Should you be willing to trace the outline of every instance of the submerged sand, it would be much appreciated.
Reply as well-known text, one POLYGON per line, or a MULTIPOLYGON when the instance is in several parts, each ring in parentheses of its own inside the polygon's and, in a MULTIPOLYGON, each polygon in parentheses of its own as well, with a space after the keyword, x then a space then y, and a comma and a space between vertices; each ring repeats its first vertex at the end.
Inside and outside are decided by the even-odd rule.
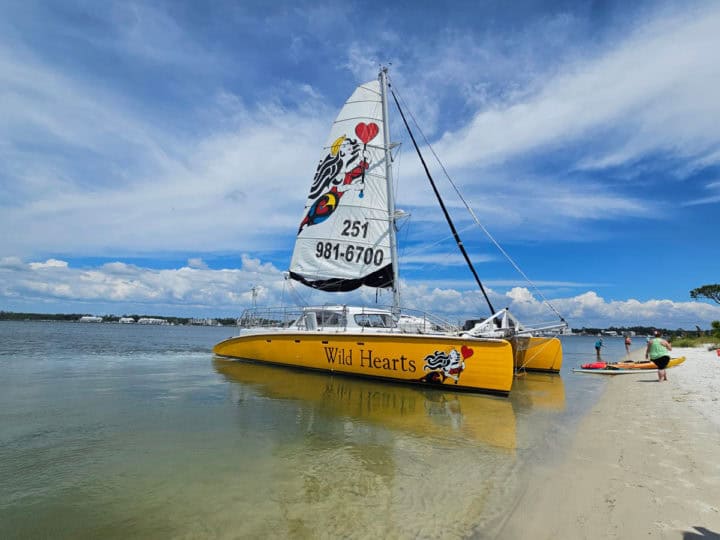
MULTIPOLYGON (((532 538, 536 540, 589 539, 615 538, 622 539, 720 539, 720 367, 720 358, 715 351, 694 348, 673 350, 673 356, 686 356, 686 363, 668 371, 668 382, 658 383, 656 371, 635 375, 618 375, 609 377, 604 395, 583 421, 561 465, 542 468, 529 475, 527 488, 497 535, 499 539, 532 538)), ((573 373, 567 377, 601 377, 596 375, 573 373)), ((642 357, 642 351, 635 351, 634 357, 642 357)))

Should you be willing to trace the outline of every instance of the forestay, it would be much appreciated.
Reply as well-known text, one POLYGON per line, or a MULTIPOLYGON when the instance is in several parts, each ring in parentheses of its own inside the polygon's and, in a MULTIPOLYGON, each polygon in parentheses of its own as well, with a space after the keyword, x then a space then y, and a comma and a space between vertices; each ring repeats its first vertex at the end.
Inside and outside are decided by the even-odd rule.
POLYGON ((335 120, 315 174, 298 231, 290 268, 290 277, 314 288, 331 291, 350 291, 363 285, 389 288, 393 286, 393 276, 390 243, 390 221, 385 161, 383 107, 379 81, 371 81, 358 87, 347 101, 335 120))

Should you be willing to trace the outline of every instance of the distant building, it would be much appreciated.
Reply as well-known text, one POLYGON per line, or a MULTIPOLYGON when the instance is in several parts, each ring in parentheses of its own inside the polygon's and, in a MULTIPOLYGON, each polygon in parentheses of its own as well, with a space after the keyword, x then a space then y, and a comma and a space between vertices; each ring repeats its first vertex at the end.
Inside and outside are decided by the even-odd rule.
POLYGON ((103 321, 102 317, 94 316, 83 316, 77 321, 87 323, 99 323, 103 321))
POLYGON ((158 325, 163 325, 170 324, 165 320, 160 318, 142 317, 137 322, 137 324, 158 325))
POLYGON ((190 324, 192 325, 213 326, 217 326, 218 324, 216 320, 211 318, 193 318, 190 320, 190 324))
POLYGON ((121 317, 118 322, 122 324, 128 324, 135 323, 135 322, 134 318, 130 317, 121 317))

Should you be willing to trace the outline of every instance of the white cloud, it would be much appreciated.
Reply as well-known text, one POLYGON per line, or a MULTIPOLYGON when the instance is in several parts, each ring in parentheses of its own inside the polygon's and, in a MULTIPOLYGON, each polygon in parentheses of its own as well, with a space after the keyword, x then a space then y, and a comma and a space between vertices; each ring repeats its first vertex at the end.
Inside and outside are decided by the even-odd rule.
POLYGON ((694 206, 706 204, 710 204, 720 202, 720 181, 714 181, 708 183, 704 186, 707 191, 711 192, 711 195, 687 201, 680 203, 684 206, 694 206))
POLYGON ((181 66, 194 71, 207 71, 208 67, 216 64, 216 57, 199 48, 188 36, 185 31, 171 15, 149 4, 133 2, 115 2, 106 10, 99 10, 98 16, 107 18, 115 33, 111 36, 102 36, 103 41, 100 45, 110 45, 139 59, 167 67, 169 65, 181 66))
POLYGON ((182 140, 167 131, 159 131, 115 98, 77 80, 73 80, 30 58, 14 59, 11 51, 0 49, 0 80, 13 89, 0 107, 0 116, 6 119, 0 131, 8 142, 0 148, 4 163, 12 165, 13 182, 6 187, 13 193, 3 204, 14 203, 0 213, 0 227, 16 232, 2 241, 5 251, 22 255, 61 250, 66 253, 108 253, 168 250, 217 250, 261 248, 276 228, 291 230, 299 220, 311 172, 319 154, 319 146, 312 141, 323 140, 330 119, 316 109, 310 117, 268 106, 236 118, 236 122, 197 139, 182 140), (43 160, 23 152, 23 137, 29 133, 91 160, 104 160, 107 169, 100 177, 74 168, 52 153, 43 160), (303 126, 301 137, 288 125, 303 126))
MULTIPOLYGON (((287 110, 271 102, 248 105, 228 91, 219 91, 220 101, 195 104, 209 111, 203 118, 220 122, 203 126, 195 133, 174 133, 123 98, 80 77, 58 71, 29 54, 0 44, 0 82, 8 89, 0 109, 6 127, 1 132, 6 141, 0 150, 11 181, 7 186, 14 204, 0 214, 0 226, 13 224, 18 233, 6 241, 6 251, 28 256, 61 248, 64 253, 141 253, 159 250, 216 250, 261 248, 273 233, 291 230, 299 218, 309 179, 333 112, 317 109, 319 95, 311 88, 299 94, 313 106, 287 110), (23 135, 50 142, 83 157, 69 161, 59 152, 40 160, 23 152, 23 135), (77 169, 77 162, 103 163, 95 169, 77 169), (301 133, 287 126, 302 126, 301 133)), ((579 167, 604 167, 633 160, 652 150, 701 157, 720 137, 714 118, 719 105, 713 94, 720 69, 708 51, 717 49, 718 10, 709 9, 698 15, 655 22, 600 58, 584 58, 545 80, 534 94, 476 112, 468 126, 447 135, 434 146, 451 169, 476 168, 462 173, 469 197, 480 200, 483 220, 511 228, 547 220, 546 206, 553 204, 555 227, 591 220, 647 215, 644 201, 611 190, 601 184, 535 177, 506 177, 492 171, 476 170, 534 150, 576 141, 608 126, 625 134, 596 154, 584 153, 579 167)), ((143 45, 153 50, 131 49, 164 58, 178 40, 178 30, 166 16, 147 9, 130 9, 132 24, 126 36, 128 43, 137 43, 135 31, 148 25, 163 27, 164 43, 143 45)), ((444 52, 467 51, 466 37, 460 36, 455 44, 449 39, 444 52)), ((423 205, 419 196, 406 189, 409 204, 423 205)), ((354 61, 349 64, 369 73, 377 68, 354 61)), ((464 55, 460 72, 467 72, 473 55, 464 55)), ((422 105, 423 118, 433 123, 433 114, 422 105)), ((417 169, 410 165, 403 175, 414 179, 417 169)), ((423 83, 429 92, 436 73, 423 83)), ((411 75, 413 66, 403 68, 411 75)))
MULTIPOLYGON (((317 292, 314 296, 285 279, 283 272, 272 265, 243 255, 240 268, 217 270, 187 267, 157 270, 116 262, 92 268, 73 268, 64 261, 52 260, 19 264, 16 259, 0 267, 0 300, 10 305, 20 297, 45 306, 69 301, 98 305, 106 313, 120 312, 132 306, 136 312, 162 310, 168 314, 191 314, 200 312, 218 316, 232 316, 253 305, 275 306, 295 302, 298 294, 311 303, 375 303, 375 291, 364 289, 342 295, 317 292)), ((607 301, 592 290, 569 298, 550 298, 550 303, 574 327, 591 326, 595 327, 653 325, 669 328, 693 328, 696 324, 706 329, 712 320, 720 320, 720 306, 698 302, 675 302, 668 300, 647 300, 607 301)), ((437 314, 453 323, 490 315, 480 291, 403 282, 402 291, 403 306, 437 314)), ((515 287, 503 294, 487 289, 496 310, 507 307, 525 323, 550 322, 557 319, 551 309, 525 287, 515 287)), ((389 294, 384 293, 380 302, 390 303, 389 294)))
POLYGON ((51 268, 68 268, 68 262, 55 259, 49 259, 44 262, 33 262, 29 264, 29 267, 34 270, 44 269, 51 268))
POLYGON ((186 267, 171 269, 156 270, 115 262, 92 268, 72 268, 65 261, 50 260, 43 263, 35 262, 21 265, 0 266, 0 275, 4 283, 2 293, 5 297, 21 297, 43 301, 52 299, 111 304, 121 303, 153 304, 188 308, 195 307, 223 310, 242 308, 250 297, 250 282, 266 282, 265 288, 276 290, 279 297, 282 287, 283 275, 274 266, 243 256, 241 268, 234 270, 214 270, 186 267))
POLYGON ((12 257, 0 257, 0 269, 4 269, 19 270, 23 269, 25 265, 20 257, 10 256, 12 257))
POLYGON ((437 149, 450 165, 461 166, 502 162, 514 156, 544 147, 557 147, 599 131, 612 130, 614 137, 607 141, 603 153, 595 157, 588 155, 580 165, 587 168, 602 168, 635 160, 650 152, 664 151, 683 156, 699 156, 717 149, 720 129, 714 119, 720 112, 720 104, 715 97, 715 89, 720 85, 720 67, 711 52, 720 48, 720 35, 716 31, 720 21, 720 12, 714 4, 707 9, 673 14, 645 26, 615 48, 596 59, 582 58, 549 80, 536 95, 512 105, 489 109, 477 114, 469 125, 460 132, 446 134, 437 149))
POLYGON ((591 291, 572 298, 557 299, 553 301, 553 305, 571 321, 575 320, 582 321, 582 326, 605 327, 610 324, 618 326, 628 326, 641 325, 650 326, 655 325, 668 328, 681 328, 692 329, 697 325, 708 329, 712 320, 719 320, 720 314, 720 306, 704 303, 690 301, 686 302, 677 302, 669 300, 653 299, 642 302, 635 299, 616 301, 608 301, 591 291))
POLYGON ((190 268, 199 269, 207 269, 208 267, 206 263, 201 259, 203 258, 192 258, 188 259, 188 265, 190 268))

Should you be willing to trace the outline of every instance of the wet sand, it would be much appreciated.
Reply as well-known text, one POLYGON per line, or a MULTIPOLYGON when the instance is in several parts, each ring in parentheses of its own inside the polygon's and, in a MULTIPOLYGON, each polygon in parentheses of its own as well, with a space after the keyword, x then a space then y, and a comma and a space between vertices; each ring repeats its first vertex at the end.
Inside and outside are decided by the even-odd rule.
MULTIPOLYGON (((548 466, 537 470, 527 478, 527 487, 495 538, 504 539, 530 538, 543 540, 618 538, 675 539, 720 539, 720 381, 720 358, 715 351, 695 348, 674 350, 672 356, 686 356, 686 363, 668 371, 668 382, 658 382, 656 371, 640 374, 610 376, 603 396, 582 421, 572 444, 558 466, 548 466)), ((634 350, 632 356, 636 361, 642 358, 645 350, 634 350)), ((599 377, 603 375, 573 373, 570 377, 599 377)))

